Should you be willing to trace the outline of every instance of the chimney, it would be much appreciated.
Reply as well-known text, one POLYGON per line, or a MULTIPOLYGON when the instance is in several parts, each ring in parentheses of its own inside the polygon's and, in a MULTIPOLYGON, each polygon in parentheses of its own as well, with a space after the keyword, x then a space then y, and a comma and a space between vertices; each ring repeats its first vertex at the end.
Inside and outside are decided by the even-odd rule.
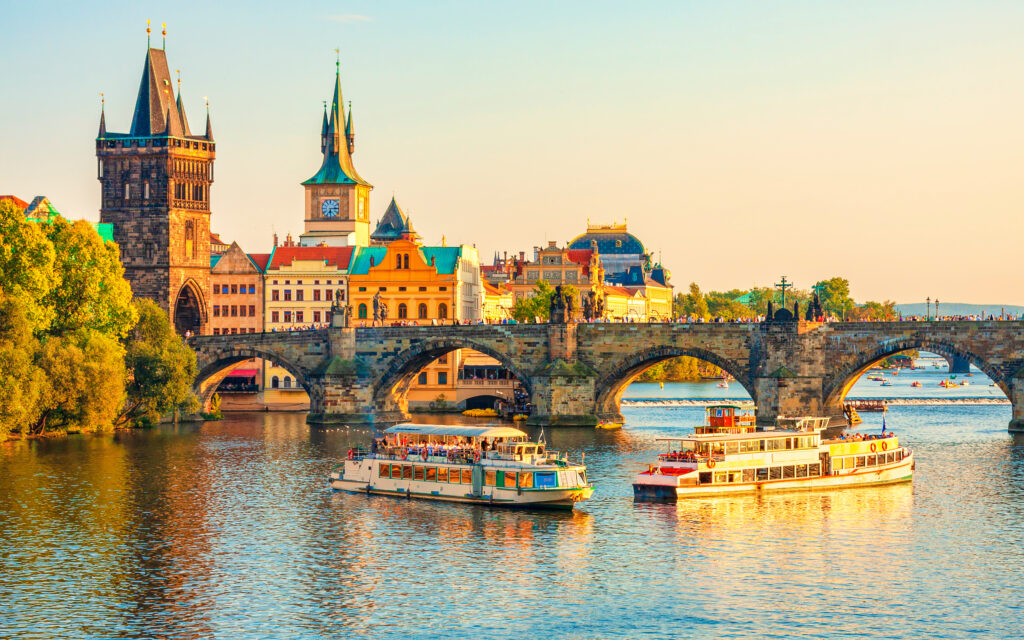
POLYGON ((520 251, 519 254, 519 258, 521 262, 524 262, 525 260, 525 251, 520 251))
POLYGON ((273 235, 273 246, 276 247, 278 246, 278 236, 275 231, 273 235))

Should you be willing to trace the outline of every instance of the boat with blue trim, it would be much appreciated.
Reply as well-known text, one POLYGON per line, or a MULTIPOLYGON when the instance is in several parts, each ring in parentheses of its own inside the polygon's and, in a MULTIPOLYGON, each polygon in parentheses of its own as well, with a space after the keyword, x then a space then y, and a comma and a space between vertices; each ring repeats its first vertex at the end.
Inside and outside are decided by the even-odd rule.
POLYGON ((511 507, 572 509, 577 502, 588 499, 593 491, 583 464, 571 464, 566 455, 548 450, 544 441, 532 442, 522 430, 504 426, 435 425, 404 423, 385 429, 382 437, 375 438, 369 451, 351 449, 347 459, 332 470, 329 481, 331 489, 340 491, 511 507))

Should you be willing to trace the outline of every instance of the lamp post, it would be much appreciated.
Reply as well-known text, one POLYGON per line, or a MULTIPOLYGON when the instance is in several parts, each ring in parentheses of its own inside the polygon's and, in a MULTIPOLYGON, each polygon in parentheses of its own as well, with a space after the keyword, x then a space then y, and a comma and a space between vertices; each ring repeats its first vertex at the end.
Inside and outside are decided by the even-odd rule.
POLYGON ((934 302, 935 308, 935 312, 936 320, 940 319, 939 318, 939 300, 937 297, 934 302))
POLYGON ((930 322, 931 316, 930 318, 931 312, 931 299, 929 295, 926 299, 926 320, 930 322))

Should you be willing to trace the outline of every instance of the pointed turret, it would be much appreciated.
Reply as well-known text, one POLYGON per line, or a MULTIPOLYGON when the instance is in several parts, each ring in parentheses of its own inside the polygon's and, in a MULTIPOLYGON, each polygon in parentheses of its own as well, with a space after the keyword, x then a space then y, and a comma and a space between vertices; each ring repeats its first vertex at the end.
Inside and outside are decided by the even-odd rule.
POLYGON ((164 50, 148 48, 129 135, 133 137, 146 137, 164 134, 169 130, 184 131, 172 91, 170 76, 164 50))
POLYGON ((176 111, 169 108, 167 111, 166 118, 167 126, 164 132, 163 132, 165 136, 176 137, 183 137, 183 132, 180 121, 175 115, 176 111))
POLYGON ((345 125, 342 94, 340 83, 340 62, 336 72, 336 80, 332 98, 326 136, 326 143, 323 150, 324 157, 322 165, 317 174, 302 184, 358 184, 366 186, 372 186, 359 176, 353 165, 345 132, 345 125))
POLYGON ((101 116, 99 125, 98 138, 102 138, 106 137, 105 112, 105 105, 101 103, 101 116))
POLYGON ((370 237, 374 242, 384 244, 400 238, 404 235, 410 235, 418 237, 408 216, 404 213, 394 197, 393 197, 386 210, 370 237))
POLYGON ((179 88, 176 103, 176 109, 179 120, 182 126, 182 129, 184 136, 191 136, 191 134, 185 113, 182 100, 180 86, 180 79, 179 81, 179 88))
POLYGON ((325 101, 322 123, 321 144, 321 152, 325 153, 326 151, 328 135, 328 119, 326 103, 325 101))
POLYGON ((352 110, 351 101, 349 101, 348 107, 348 115, 346 119, 345 130, 349 154, 354 154, 354 131, 352 119, 352 110))
POLYGON ((207 101, 206 110, 206 127, 205 136, 208 141, 213 142, 213 138, 211 120, 209 108, 209 104, 207 101))

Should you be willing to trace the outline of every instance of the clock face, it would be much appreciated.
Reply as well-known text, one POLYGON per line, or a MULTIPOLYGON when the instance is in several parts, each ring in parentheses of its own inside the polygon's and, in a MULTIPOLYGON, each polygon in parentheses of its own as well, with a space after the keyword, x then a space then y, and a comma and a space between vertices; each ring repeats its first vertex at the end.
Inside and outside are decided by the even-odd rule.
POLYGON ((332 218, 338 215, 340 208, 339 199, 328 199, 323 201, 321 207, 322 215, 328 218, 332 218))

